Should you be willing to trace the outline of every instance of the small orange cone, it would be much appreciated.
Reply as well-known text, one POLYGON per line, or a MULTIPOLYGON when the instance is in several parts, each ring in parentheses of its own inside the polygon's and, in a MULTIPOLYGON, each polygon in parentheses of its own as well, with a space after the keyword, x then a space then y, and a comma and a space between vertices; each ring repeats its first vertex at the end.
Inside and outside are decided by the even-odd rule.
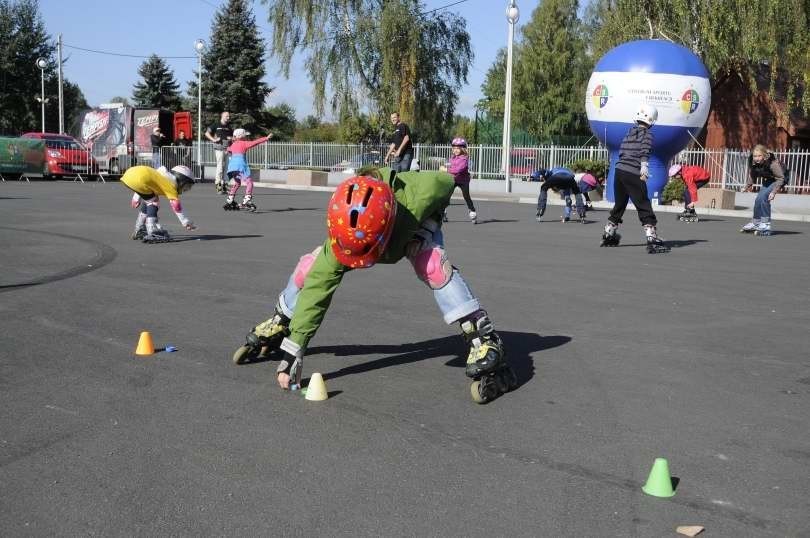
POLYGON ((137 355, 151 355, 155 353, 153 342, 151 335, 148 331, 141 332, 135 353, 137 355))

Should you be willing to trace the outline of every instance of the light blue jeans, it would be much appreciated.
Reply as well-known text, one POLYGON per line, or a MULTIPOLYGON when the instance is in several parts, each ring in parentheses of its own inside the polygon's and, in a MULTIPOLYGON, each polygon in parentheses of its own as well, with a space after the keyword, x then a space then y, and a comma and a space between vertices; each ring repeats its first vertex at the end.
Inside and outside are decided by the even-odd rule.
POLYGON ((773 190, 775 183, 773 182, 766 187, 761 188, 755 200, 754 205, 753 218, 756 220, 766 219, 770 220, 771 214, 771 203, 768 198, 768 197, 773 190))
MULTIPOLYGON (((457 269, 453 267, 452 275, 448 283, 441 288, 433 290, 434 298, 443 316, 445 323, 451 324, 464 318, 478 311, 481 307, 479 301, 457 269)), ((280 295, 279 300, 279 306, 286 317, 292 318, 298 296, 301 290, 296 286, 294 272, 288 280, 287 285, 280 295)), ((443 248, 443 232, 439 229, 433 233, 431 245, 425 248, 443 248)))

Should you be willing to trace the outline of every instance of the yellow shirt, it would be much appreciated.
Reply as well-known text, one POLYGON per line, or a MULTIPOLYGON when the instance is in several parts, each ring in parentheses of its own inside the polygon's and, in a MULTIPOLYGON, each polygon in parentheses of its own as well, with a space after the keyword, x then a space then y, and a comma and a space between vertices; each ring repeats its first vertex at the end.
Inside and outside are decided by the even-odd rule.
POLYGON ((164 196, 170 200, 179 200, 179 195, 175 182, 169 179, 153 168, 146 166, 135 166, 128 169, 119 180, 134 192, 143 195, 155 194, 164 196))

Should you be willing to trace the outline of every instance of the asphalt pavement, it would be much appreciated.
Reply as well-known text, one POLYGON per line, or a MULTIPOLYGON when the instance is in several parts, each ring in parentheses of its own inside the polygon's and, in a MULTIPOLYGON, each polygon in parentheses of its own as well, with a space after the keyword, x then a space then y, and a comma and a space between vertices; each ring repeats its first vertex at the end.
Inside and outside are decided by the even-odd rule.
POLYGON ((322 372, 331 396, 326 402, 311 402, 274 386, 275 361, 236 366, 229 359, 251 327, 267 318, 298 257, 324 241, 327 192, 257 189, 257 213, 224 212, 211 184, 198 186, 183 199, 185 213, 200 226, 196 232, 184 232, 164 200, 160 220, 176 239, 169 244, 148 245, 129 239, 135 218, 126 189, 118 183, 0 183, 0 406, 0 536, 477 536, 674 537, 678 525, 702 525, 707 537, 810 537, 810 367, 808 254, 810 223, 778 222, 771 238, 737 233, 744 220, 714 215, 699 223, 681 223, 662 213, 658 231, 673 247, 671 254, 648 255, 635 213, 626 214, 619 248, 598 247, 606 211, 590 212, 588 224, 559 222, 560 206, 551 206, 543 222, 536 222, 531 204, 478 202, 480 225, 468 223, 464 205, 455 199, 444 227, 448 252, 495 322, 521 386, 486 406, 473 404, 463 366, 467 350, 456 326, 445 326, 429 291, 406 262, 348 273, 305 360, 305 373, 322 372), (666 458, 678 487, 672 498, 650 497, 640 490, 656 457, 666 458), (176 346, 179 351, 138 357, 134 353, 140 331, 150 331, 157 347, 176 346))

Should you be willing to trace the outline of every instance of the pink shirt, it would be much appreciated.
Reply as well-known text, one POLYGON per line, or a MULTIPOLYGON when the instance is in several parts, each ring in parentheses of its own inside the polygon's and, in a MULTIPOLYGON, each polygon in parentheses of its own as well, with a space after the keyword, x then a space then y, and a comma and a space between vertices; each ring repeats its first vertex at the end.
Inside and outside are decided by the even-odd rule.
POLYGON ((244 154, 251 148, 265 142, 269 139, 269 135, 252 141, 238 140, 232 143, 228 148, 228 152, 235 155, 240 154, 244 154))
POLYGON ((460 184, 465 184, 470 182, 470 176, 468 168, 468 156, 463 154, 455 155, 450 158, 447 169, 449 173, 453 175, 455 183, 460 184))

